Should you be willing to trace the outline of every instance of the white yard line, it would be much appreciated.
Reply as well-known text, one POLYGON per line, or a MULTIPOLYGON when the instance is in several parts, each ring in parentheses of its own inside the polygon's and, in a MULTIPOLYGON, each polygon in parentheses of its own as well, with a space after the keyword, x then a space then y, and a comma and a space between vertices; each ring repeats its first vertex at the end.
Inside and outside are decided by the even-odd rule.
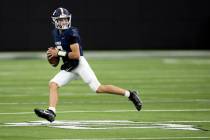
POLYGON ((178 139, 209 139, 210 137, 145 137, 143 138, 98 138, 84 139, 44 139, 47 140, 163 140, 178 139))
MULTIPOLYGON (((202 51, 194 50, 188 51, 190 50, 180 50, 182 51, 176 50, 170 50, 166 51, 152 50, 154 51, 148 50, 137 50, 131 51, 128 50, 124 51, 86 51, 85 53, 85 57, 88 58, 99 58, 124 59, 138 57, 179 57, 200 57, 204 56, 205 57, 209 57, 210 55, 210 51, 208 50, 202 51)), ((0 60, 3 59, 14 59, 23 58, 28 59, 26 58, 33 59, 31 58, 38 59, 45 59, 46 57, 46 55, 44 51, 40 52, 1 52, 0 55, 0 60)))
POLYGON ((181 64, 179 63, 188 64, 210 64, 210 60, 198 60, 200 59, 193 60, 189 60, 185 61, 178 59, 174 59, 176 58, 171 59, 167 58, 168 59, 162 59, 163 63, 170 64, 181 64))
MULTIPOLYGON (((79 110, 72 110, 70 111, 59 111, 56 113, 62 113, 60 114, 65 113, 113 113, 117 112, 115 113, 120 112, 138 112, 135 110, 91 110, 87 111, 79 110)), ((210 109, 175 109, 171 110, 143 110, 140 112, 209 112, 210 110, 210 109)), ((20 114, 18 115, 25 114, 31 114, 34 112, 1 112, 0 115, 16 115, 20 114)))
MULTIPOLYGON (((185 99, 187 100, 183 99, 175 99, 173 100, 167 99, 165 100, 144 100, 145 103, 192 103, 190 102, 195 103, 210 102, 210 99, 185 99)), ((20 105, 24 104, 28 105, 32 104, 30 105, 39 104, 49 104, 46 102, 0 102, 0 105, 15 105, 20 104, 20 105)), ((88 101, 89 104, 104 103, 109 103, 113 104, 120 103, 124 103, 128 101, 103 101, 105 102, 101 101, 88 101)), ((76 102, 74 102, 67 101, 63 102, 59 102, 62 104, 72 104, 76 102)), ((17 97, 21 96, 21 95, 13 96, 2 95, 2 96, 0 94, 0 97, 17 97)), ((23 95, 24 96, 32 96, 30 95, 23 95)), ((87 96, 93 96, 91 95, 84 95, 87 96)), ((41 96, 43 95, 35 95, 37 96, 41 96)), ((45 95, 43 96, 48 96, 49 95, 45 95)), ((77 102, 78 103, 83 103, 81 102, 77 102)), ((74 95, 70 95, 68 96, 72 96, 74 95)), ((63 96, 62 94, 61 96, 63 96)))
POLYGON ((148 112, 209 112, 210 110, 210 109, 175 109, 173 110, 143 110, 141 111, 148 112))
POLYGON ((166 122, 137 122, 126 120, 81 120, 73 121, 61 120, 55 121, 52 123, 45 121, 41 120, 43 121, 35 121, 11 123, 5 123, 1 125, 0 126, 10 127, 14 127, 39 126, 43 126, 55 128, 70 129, 74 129, 79 130, 77 129, 86 130, 92 130, 119 129, 160 129, 179 130, 199 131, 201 130, 208 131, 201 128, 197 128, 195 125, 189 124, 173 123, 165 121, 166 122))

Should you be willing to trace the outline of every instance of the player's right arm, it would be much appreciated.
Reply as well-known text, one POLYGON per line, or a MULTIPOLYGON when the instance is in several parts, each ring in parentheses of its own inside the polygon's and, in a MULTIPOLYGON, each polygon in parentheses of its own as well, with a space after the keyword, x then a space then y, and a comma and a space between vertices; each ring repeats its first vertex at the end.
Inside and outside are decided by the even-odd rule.
POLYGON ((68 52, 64 50, 58 50, 57 55, 63 57, 67 57, 69 59, 79 60, 80 54, 80 48, 78 43, 74 43, 70 45, 71 52, 68 52))
POLYGON ((79 44, 77 43, 73 43, 75 44, 71 44, 70 47, 70 48, 72 51, 68 53, 68 58, 71 59, 77 59, 78 60, 80 56, 80 51, 79 44))

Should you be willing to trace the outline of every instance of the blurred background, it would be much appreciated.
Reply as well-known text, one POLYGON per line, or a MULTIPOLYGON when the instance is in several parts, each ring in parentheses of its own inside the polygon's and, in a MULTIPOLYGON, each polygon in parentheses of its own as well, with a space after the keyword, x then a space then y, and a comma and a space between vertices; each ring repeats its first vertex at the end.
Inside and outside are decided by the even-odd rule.
POLYGON ((53 45, 51 30, 54 27, 51 23, 51 15, 55 9, 61 6, 68 9, 72 14, 72 25, 79 28, 85 50, 148 50, 152 49, 165 50, 172 50, 176 49, 181 50, 199 50, 210 49, 209 37, 210 35, 210 12, 209 7, 210 5, 208 0, 131 0, 127 1, 105 0, 38 0, 34 1, 30 0, 20 0, 16 1, 8 0, 1 0, 0 17, 0 39, 1 45, 0 50, 1 52, 10 51, 42 51, 53 45))

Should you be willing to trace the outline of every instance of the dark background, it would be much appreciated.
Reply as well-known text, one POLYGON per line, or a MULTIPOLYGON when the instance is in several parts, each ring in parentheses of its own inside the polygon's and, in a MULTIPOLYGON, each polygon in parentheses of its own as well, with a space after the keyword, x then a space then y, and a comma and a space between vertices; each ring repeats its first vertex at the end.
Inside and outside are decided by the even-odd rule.
POLYGON ((51 29, 53 28, 50 17, 53 11, 60 6, 68 9, 72 14, 72 25, 79 28, 85 50, 116 50, 121 49, 125 50, 162 49, 210 49, 209 37, 210 32, 209 28, 210 24, 210 9, 208 0, 128 0, 119 1, 121 0, 1 0, 0 7, 0 51, 40 51, 45 50, 52 45, 51 29))

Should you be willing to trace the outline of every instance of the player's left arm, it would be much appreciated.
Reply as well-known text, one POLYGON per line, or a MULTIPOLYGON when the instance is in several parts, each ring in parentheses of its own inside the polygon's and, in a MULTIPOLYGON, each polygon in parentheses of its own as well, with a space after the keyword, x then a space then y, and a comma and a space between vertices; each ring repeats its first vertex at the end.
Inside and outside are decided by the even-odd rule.
POLYGON ((79 59, 80 55, 80 48, 78 43, 75 43, 70 45, 71 52, 67 52, 62 50, 58 50, 56 47, 56 49, 48 48, 47 55, 49 55, 49 57, 55 57, 59 56, 64 57, 66 56, 70 59, 79 59))
POLYGON ((51 59, 53 57, 58 57, 58 51, 60 51, 56 48, 50 47, 49 49, 48 47, 47 54, 48 58, 51 59))
POLYGON ((70 45, 71 53, 70 51, 67 55, 69 59, 79 59, 80 55, 80 48, 78 43, 75 43, 70 45))

